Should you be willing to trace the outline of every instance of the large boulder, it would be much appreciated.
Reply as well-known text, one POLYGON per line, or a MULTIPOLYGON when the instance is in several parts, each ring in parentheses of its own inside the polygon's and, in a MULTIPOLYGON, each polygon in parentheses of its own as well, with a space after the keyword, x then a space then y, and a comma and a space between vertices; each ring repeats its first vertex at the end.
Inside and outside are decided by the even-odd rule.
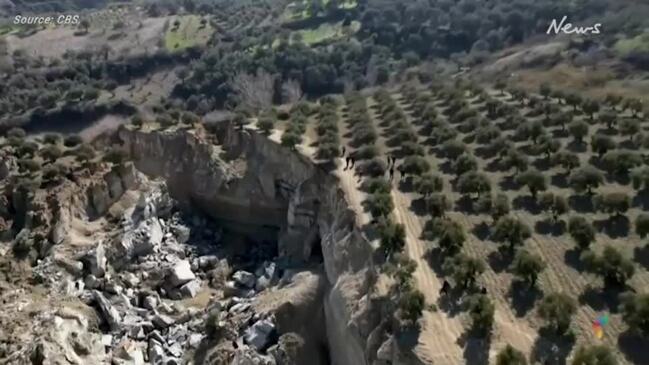
POLYGON ((158 219, 154 217, 141 222, 135 230, 127 230, 120 241, 118 242, 116 255, 119 260, 128 262, 140 256, 148 255, 153 252, 154 247, 161 245, 163 234, 162 228, 158 219))
POLYGON ((177 242, 181 244, 185 244, 189 240, 191 233, 191 231, 189 227, 179 224, 175 224, 170 227, 172 232, 175 237, 177 242))
POLYGON ((98 278, 103 277, 105 273, 107 260, 104 246, 102 242, 100 242, 95 249, 88 253, 82 260, 84 267, 89 274, 93 275, 98 278))
POLYGON ((195 279, 181 286, 180 291, 182 297, 187 298, 192 298, 196 296, 200 290, 201 288, 201 284, 200 280, 195 279))
POLYGON ((171 269, 167 277, 166 283, 169 287, 176 288, 193 280, 196 278, 194 274, 191 269, 191 265, 188 260, 183 260, 176 263, 171 269))
POLYGON ((238 284, 243 287, 248 288, 254 288, 256 280, 255 276, 251 273, 246 271, 241 270, 234 273, 232 279, 238 284))
POLYGON ((108 325, 112 332, 118 329, 120 324, 121 318, 119 313, 106 298, 102 293, 96 290, 93 290, 93 296, 96 303, 100 311, 101 317, 108 325))
POLYGON ((252 326, 245 331, 244 339, 247 344, 253 347, 258 350, 262 350, 269 344, 273 334, 275 331, 275 326, 273 322, 267 319, 263 320, 259 320, 252 326))
POLYGON ((130 340, 124 340, 115 347, 114 351, 113 364, 126 365, 143 365, 145 364, 143 352, 139 345, 135 342, 130 340))

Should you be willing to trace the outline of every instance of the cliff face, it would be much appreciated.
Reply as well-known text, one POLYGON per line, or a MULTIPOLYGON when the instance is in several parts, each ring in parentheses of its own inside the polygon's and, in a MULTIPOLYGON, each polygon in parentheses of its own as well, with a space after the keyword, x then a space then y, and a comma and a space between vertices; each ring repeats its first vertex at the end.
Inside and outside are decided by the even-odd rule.
POLYGON ((148 175, 165 179, 171 195, 180 202, 201 209, 215 218, 240 224, 269 225, 280 229, 278 244, 279 254, 294 261, 306 260, 317 250, 322 250, 327 283, 324 305, 328 340, 332 350, 330 356, 334 364, 349 365, 367 364, 376 357, 374 349, 368 350, 367 338, 377 327, 380 320, 370 308, 369 292, 374 269, 372 263, 373 249, 354 224, 354 216, 337 185, 335 178, 318 168, 307 158, 297 154, 254 132, 235 130, 225 124, 216 134, 216 144, 210 143, 205 135, 199 132, 144 132, 125 128, 119 131, 119 138, 133 159, 137 169, 148 175))

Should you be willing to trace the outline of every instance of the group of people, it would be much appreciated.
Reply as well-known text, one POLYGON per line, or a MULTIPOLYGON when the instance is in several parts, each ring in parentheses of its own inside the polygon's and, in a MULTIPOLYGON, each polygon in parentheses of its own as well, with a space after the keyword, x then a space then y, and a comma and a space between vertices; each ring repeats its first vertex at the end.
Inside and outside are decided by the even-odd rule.
MULTIPOLYGON (((355 165, 355 159, 351 153, 348 155, 345 147, 343 145, 341 156, 345 158, 345 166, 343 171, 347 171, 349 169, 353 169, 355 165)), ((391 182, 393 181, 396 163, 396 158, 389 154, 387 157, 387 165, 389 176, 389 181, 391 182)))

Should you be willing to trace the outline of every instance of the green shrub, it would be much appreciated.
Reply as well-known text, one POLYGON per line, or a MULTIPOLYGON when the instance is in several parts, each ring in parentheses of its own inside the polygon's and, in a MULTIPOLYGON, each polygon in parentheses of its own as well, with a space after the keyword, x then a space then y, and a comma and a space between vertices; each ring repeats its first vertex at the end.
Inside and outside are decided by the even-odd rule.
POLYGON ((67 147, 75 147, 79 145, 83 142, 82 138, 78 135, 70 135, 65 137, 64 141, 64 145, 67 147))

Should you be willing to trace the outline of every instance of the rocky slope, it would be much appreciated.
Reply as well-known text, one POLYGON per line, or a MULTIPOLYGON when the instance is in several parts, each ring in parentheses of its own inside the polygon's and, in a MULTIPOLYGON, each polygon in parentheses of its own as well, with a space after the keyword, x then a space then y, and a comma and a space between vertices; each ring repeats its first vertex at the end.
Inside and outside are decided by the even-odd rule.
MULTIPOLYGON (((398 349, 386 332, 389 315, 382 312, 381 301, 374 293, 373 249, 358 227, 335 179, 307 159, 251 131, 238 131, 224 123, 211 133, 202 130, 150 131, 121 128, 115 137, 134 162, 115 165, 50 193, 45 218, 51 253, 34 262, 36 266, 24 269, 38 282, 0 290, 0 299, 6 304, 0 322, 8 329, 0 342, 0 363, 58 363, 56 362, 138 364, 144 363, 267 364, 380 364, 397 357, 398 349)), ((26 239, 35 239, 30 224, 33 197, 21 200, 17 195, 26 239)), ((1 262, 9 262, 9 251, 0 252, 1 262)))
POLYGON ((354 225, 353 215, 336 184, 335 179, 317 167, 307 158, 294 153, 251 131, 238 131, 225 124, 215 132, 216 138, 215 144, 206 143, 206 136, 192 133, 152 133, 122 129, 118 135, 132 156, 138 169, 149 175, 164 177, 172 196, 182 202, 199 206, 212 217, 240 223, 273 225, 281 228, 278 242, 280 255, 296 262, 308 260, 315 250, 322 250, 326 283, 324 307, 332 361, 337 364, 363 364, 374 358, 376 349, 367 348, 366 339, 380 322, 380 311, 372 310, 371 291, 372 281, 367 279, 375 275, 372 265, 373 250, 367 240, 354 225))

